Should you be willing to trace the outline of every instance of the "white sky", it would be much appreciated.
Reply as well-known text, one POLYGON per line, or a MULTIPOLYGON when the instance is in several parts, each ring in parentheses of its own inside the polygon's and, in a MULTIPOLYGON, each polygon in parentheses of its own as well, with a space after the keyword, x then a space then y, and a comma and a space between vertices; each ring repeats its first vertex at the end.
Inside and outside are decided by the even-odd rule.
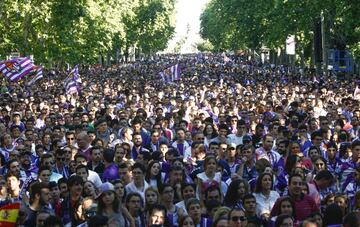
POLYGON ((182 46, 181 51, 183 53, 196 52, 195 46, 201 39, 199 34, 200 26, 200 17, 201 13, 205 6, 210 0, 177 0, 176 7, 176 22, 175 35, 173 39, 169 43, 168 47, 168 51, 172 52, 175 46, 178 41, 185 38, 186 40, 185 44, 182 46), (186 35, 188 24, 189 26, 189 34, 187 37, 186 35))

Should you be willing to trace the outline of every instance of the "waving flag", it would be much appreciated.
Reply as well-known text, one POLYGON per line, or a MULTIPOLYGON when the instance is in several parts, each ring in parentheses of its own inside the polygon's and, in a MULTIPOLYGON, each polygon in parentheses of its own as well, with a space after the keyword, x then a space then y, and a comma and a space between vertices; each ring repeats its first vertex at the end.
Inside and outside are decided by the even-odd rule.
POLYGON ((17 58, 5 61, 1 61, 0 64, 0 72, 2 73, 13 82, 16 82, 33 71, 34 64, 29 58, 25 57, 23 58, 17 58))
POLYGON ((79 67, 78 69, 79 65, 76 65, 70 72, 68 77, 72 76, 76 78, 77 80, 79 76, 79 67))
POLYGON ((43 74, 42 67, 40 66, 35 66, 33 69, 36 73, 34 77, 28 82, 28 86, 30 86, 40 79, 43 78, 43 74))
POLYGON ((80 84, 81 80, 79 74, 78 65, 76 65, 70 72, 67 78, 65 79, 64 84, 65 90, 67 94, 71 94, 78 93, 80 90, 80 84))
POLYGON ((180 78, 180 76, 181 72, 179 64, 176 64, 166 69, 162 72, 160 72, 160 75, 163 81, 168 82, 170 82, 181 79, 180 78))
POLYGON ((20 203, 13 203, 15 204, 11 204, 0 207, 0 226, 9 227, 15 227, 19 212, 20 207, 20 203))

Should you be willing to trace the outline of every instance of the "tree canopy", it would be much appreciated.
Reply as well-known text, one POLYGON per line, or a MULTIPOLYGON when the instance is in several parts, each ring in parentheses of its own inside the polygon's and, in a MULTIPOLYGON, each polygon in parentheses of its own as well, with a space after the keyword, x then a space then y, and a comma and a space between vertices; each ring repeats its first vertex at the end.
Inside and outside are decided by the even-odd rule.
POLYGON ((212 43, 216 51, 226 50, 231 49, 232 50, 248 48, 256 49, 265 46, 269 48, 273 48, 284 47, 286 38, 290 35, 296 35, 297 42, 301 48, 311 48, 316 23, 320 23, 320 14, 323 12, 325 20, 327 43, 327 47, 331 49, 350 49, 358 59, 360 56, 360 14, 358 13, 360 8, 360 3, 356 1, 344 0, 315 0, 311 1, 305 0, 270 0, 266 1, 260 0, 211 0, 201 15, 201 36, 212 43))
POLYGON ((165 49, 167 43, 174 33, 174 0, 135 0, 131 1, 121 0, 23 0, 17 1, 3 0, 0 4, 0 59, 12 52, 19 52, 23 55, 33 55, 37 62, 46 63, 69 63, 73 64, 81 62, 96 63, 100 55, 110 54, 113 59, 119 51, 126 53, 129 47, 135 47, 140 49, 145 53, 150 53, 165 49))

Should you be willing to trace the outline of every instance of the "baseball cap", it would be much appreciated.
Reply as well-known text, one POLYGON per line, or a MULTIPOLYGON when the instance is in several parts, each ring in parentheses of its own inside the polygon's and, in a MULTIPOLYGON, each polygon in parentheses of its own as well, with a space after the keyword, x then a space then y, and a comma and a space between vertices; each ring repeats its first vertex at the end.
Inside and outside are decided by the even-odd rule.
POLYGON ((109 183, 111 182, 108 182, 101 184, 99 188, 99 193, 97 197, 97 200, 104 192, 111 191, 115 192, 115 190, 113 184, 109 183))

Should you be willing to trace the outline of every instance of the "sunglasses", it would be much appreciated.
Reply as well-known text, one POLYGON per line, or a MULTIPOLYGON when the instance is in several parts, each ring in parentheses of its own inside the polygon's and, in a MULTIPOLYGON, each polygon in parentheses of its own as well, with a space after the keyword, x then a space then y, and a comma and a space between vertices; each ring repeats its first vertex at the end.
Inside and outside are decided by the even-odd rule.
POLYGON ((247 220, 248 219, 244 216, 234 216, 230 219, 235 222, 239 220, 242 221, 242 222, 247 220))
POLYGON ((65 161, 67 159, 65 158, 59 158, 58 156, 57 160, 60 161, 65 161))
POLYGON ((71 137, 73 138, 68 137, 65 139, 70 140, 74 140, 76 138, 71 137))

